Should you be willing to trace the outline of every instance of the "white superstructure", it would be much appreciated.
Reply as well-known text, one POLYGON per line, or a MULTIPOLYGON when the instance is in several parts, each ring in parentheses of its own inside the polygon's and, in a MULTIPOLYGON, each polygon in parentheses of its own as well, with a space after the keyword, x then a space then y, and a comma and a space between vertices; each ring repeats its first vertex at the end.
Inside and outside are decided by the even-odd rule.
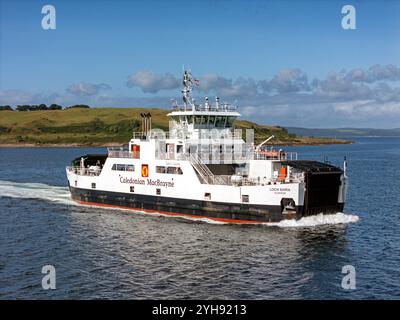
POLYGON ((236 222, 262 222, 277 221, 287 218, 299 218, 303 215, 341 210, 344 206, 346 177, 340 169, 324 163, 297 160, 297 154, 254 145, 251 132, 247 132, 246 142, 242 137, 242 133, 234 129, 234 120, 240 116, 235 106, 221 103, 217 97, 213 104, 206 97, 203 104, 197 104, 190 96, 193 81, 190 73, 185 71, 183 79, 183 105, 175 104, 173 109, 168 115, 170 122, 169 132, 151 128, 151 114, 142 114, 142 132, 134 133, 126 148, 109 148, 107 156, 95 155, 88 155, 75 159, 72 165, 66 169, 73 199, 84 203, 122 207, 182 215, 204 216, 215 219, 236 222), (321 202, 318 197, 325 200, 321 202))

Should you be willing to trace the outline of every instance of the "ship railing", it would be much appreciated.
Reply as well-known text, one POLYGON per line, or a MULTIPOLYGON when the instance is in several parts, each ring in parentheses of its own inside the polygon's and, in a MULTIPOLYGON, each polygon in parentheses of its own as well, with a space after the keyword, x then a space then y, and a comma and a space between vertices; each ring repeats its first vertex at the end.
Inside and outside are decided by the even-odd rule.
POLYGON ((189 157, 190 161, 195 169, 206 184, 214 184, 214 176, 212 172, 209 169, 201 160, 198 156, 197 154, 190 154, 189 157))
POLYGON ((146 134, 142 132, 133 132, 133 139, 146 140, 159 138, 157 139, 169 139, 171 136, 169 132, 167 131, 151 131, 146 134))
POLYGON ((97 166, 92 166, 81 168, 83 167, 77 166, 68 166, 67 168, 68 172, 75 173, 73 174, 84 176, 99 176, 101 172, 102 168, 97 166))
MULTIPOLYGON (((293 160, 297 160, 298 156, 297 152, 284 152, 273 154, 261 154, 257 152, 243 150, 240 152, 218 152, 212 153, 206 152, 184 153, 180 153, 156 152, 156 159, 163 160, 190 160, 190 155, 192 154, 198 157, 206 164, 221 164, 238 163, 242 163, 251 160, 276 160, 280 161, 293 160)), ((132 154, 131 154, 126 157, 132 157, 132 154)))
MULTIPOLYGON (((155 158, 161 160, 190 160, 190 155, 194 155, 202 160, 205 164, 223 164, 243 162, 251 160, 277 160, 281 161, 292 160, 297 160, 298 156, 297 152, 288 152, 278 151, 263 153, 255 152, 248 148, 244 148, 238 152, 217 152, 211 153, 206 151, 202 152, 188 153, 181 152, 177 153, 173 152, 168 152, 156 151, 155 158)), ((134 158, 134 153, 124 148, 115 147, 111 147, 107 149, 109 158, 134 158)))
MULTIPOLYGON (((226 104, 228 103, 224 103, 222 104, 217 105, 219 106, 214 105, 210 105, 206 106, 207 105, 195 104, 194 106, 194 111, 205 111, 224 112, 237 111, 238 107, 236 105, 226 104)), ((192 111, 193 109, 191 106, 179 105, 174 105, 172 109, 174 111, 192 111)))
POLYGON ((262 153, 258 152, 254 152, 254 160, 278 160, 282 161, 291 160, 298 160, 298 153, 296 152, 276 151, 272 151, 270 152, 262 153))
POLYGON ((287 177, 283 177, 277 176, 279 177, 265 178, 253 178, 243 177, 239 183, 232 180, 233 175, 208 175, 202 172, 201 176, 204 181, 204 183, 218 185, 227 185, 231 186, 231 185, 254 186, 259 186, 280 185, 292 183, 299 183, 304 181, 304 177, 300 174, 299 175, 291 174, 287 177))
POLYGON ((133 158, 133 153, 126 150, 112 150, 108 149, 108 157, 113 158, 133 158))
POLYGON ((200 128, 200 130, 210 130, 209 136, 205 133, 198 134, 200 133, 191 134, 187 131, 171 131, 173 132, 167 131, 152 131, 146 134, 139 132, 133 132, 133 139, 145 140, 154 139, 162 140, 169 139, 187 139, 191 137, 197 137, 201 139, 222 139, 241 140, 242 136, 241 132, 235 131, 222 131, 218 133, 209 128, 200 128))

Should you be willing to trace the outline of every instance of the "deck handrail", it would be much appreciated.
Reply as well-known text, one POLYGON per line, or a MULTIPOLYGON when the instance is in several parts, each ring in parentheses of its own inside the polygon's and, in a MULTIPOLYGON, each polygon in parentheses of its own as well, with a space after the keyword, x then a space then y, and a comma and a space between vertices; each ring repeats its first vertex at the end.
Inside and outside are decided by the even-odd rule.
POLYGON ((89 176, 98 176, 101 174, 102 168, 96 169, 90 167, 95 167, 96 166, 92 166, 87 168, 82 168, 79 166, 67 166, 67 170, 70 172, 72 172, 78 175, 89 176))

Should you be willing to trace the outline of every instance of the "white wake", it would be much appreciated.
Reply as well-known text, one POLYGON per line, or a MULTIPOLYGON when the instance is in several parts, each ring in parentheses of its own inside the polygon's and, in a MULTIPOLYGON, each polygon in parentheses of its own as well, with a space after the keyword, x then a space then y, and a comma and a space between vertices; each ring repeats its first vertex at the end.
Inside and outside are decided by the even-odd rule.
POLYGON ((343 224, 354 223, 360 220, 357 215, 349 214, 339 212, 334 214, 321 214, 310 216, 304 217, 298 220, 283 220, 277 223, 270 223, 266 224, 280 227, 285 228, 308 227, 314 227, 324 225, 330 225, 343 224))
MULTIPOLYGON (((39 199, 69 205, 83 206, 71 199, 68 187, 61 187, 38 183, 23 183, 0 180, 0 197, 24 198, 29 199, 39 199)), ((326 215, 322 214, 302 218, 299 220, 285 220, 275 223, 259 223, 266 226, 275 226, 283 228, 312 227, 323 225, 345 224, 358 222, 359 218, 357 215, 347 214, 338 212, 338 213, 326 215)), ((217 221, 204 217, 178 216, 181 218, 188 220, 213 224, 231 224, 227 222, 217 221)), ((172 217, 161 213, 151 213, 151 215, 156 215, 168 217, 172 217)), ((124 209, 112 208, 112 210, 134 211, 130 209, 124 209)), ((138 210, 134 212, 142 214, 148 214, 148 213, 138 210)), ((108 208, 101 208, 105 210, 109 210, 108 208)), ((88 206, 90 207, 97 208, 96 206, 88 206)))
POLYGON ((70 194, 68 187, 63 187, 53 186, 45 184, 39 183, 23 183, 0 180, 0 197, 24 198, 29 199, 40 199, 48 201, 71 205, 76 203, 71 199, 70 194))

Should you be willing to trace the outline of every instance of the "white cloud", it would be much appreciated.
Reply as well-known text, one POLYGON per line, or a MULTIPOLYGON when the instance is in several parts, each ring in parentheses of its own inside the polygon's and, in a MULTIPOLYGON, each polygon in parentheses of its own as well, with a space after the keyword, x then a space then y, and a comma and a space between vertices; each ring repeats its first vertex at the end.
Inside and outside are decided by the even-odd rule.
MULTIPOLYGON (((353 69, 348 72, 344 71, 330 73, 326 77, 309 82, 306 74, 299 69, 284 69, 269 79, 258 80, 250 78, 242 78, 230 79, 217 74, 207 74, 199 77, 200 87, 194 86, 193 95, 219 95, 223 101, 233 102, 238 104, 243 115, 249 119, 257 122, 287 126, 330 127, 345 126, 398 127, 400 122, 400 87, 396 87, 400 69, 393 65, 382 66, 376 65, 366 69, 353 69)), ((172 98, 180 99, 180 80, 170 74, 161 75, 148 71, 139 71, 128 77, 128 86, 141 88, 145 92, 156 93, 162 90, 168 90, 168 96, 155 95, 142 97, 115 95, 106 84, 91 84, 82 82, 69 86, 65 93, 35 93, 18 90, 0 90, 0 104, 5 105, 56 103, 64 106, 81 103, 93 106, 128 107, 166 107, 172 98)))
POLYGON ((257 114, 259 110, 257 107, 251 106, 246 106, 241 108, 241 113, 245 116, 251 116, 257 114))
POLYGON ((70 85, 67 89, 66 91, 71 94, 79 96, 91 96, 99 94, 101 90, 111 90, 111 86, 108 85, 103 83, 99 84, 93 84, 87 83, 82 81, 82 82, 75 84, 70 85))
POLYGON ((137 87, 141 88, 143 92, 155 93, 162 90, 166 90, 175 89, 179 87, 180 83, 174 76, 168 73, 164 75, 160 75, 149 71, 142 70, 128 76, 127 87, 137 87))
POLYGON ((270 80, 263 80, 259 82, 259 84, 263 91, 268 92, 286 93, 301 92, 307 91, 310 89, 309 87, 307 75, 304 72, 297 68, 293 69, 284 69, 280 71, 270 80))

